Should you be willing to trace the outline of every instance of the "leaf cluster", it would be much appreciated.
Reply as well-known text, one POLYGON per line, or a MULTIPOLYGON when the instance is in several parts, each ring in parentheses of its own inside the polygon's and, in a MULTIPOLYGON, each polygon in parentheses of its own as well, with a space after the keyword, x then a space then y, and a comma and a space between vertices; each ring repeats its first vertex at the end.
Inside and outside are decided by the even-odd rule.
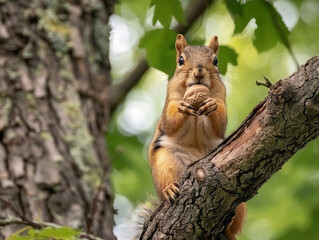
MULTIPOLYGON (((254 19, 258 28, 255 30, 253 43, 258 52, 266 51, 276 46, 277 43, 282 43, 290 52, 291 48, 288 39, 289 35, 289 31, 278 12, 270 2, 263 0, 255 0, 244 3, 234 0, 225 0, 226 7, 235 24, 234 35, 242 33, 250 21, 254 19)), ((175 51, 174 46, 176 34, 172 26, 173 24, 172 20, 173 18, 181 24, 185 24, 185 21, 180 1, 176 0, 172 1, 168 0, 152 0, 150 6, 154 7, 153 24, 156 28, 158 22, 162 26, 154 30, 148 31, 140 41, 140 47, 146 49, 146 59, 151 66, 166 73, 171 77, 173 75, 175 67, 175 51)), ((222 75, 226 74, 228 62, 236 67, 238 55, 232 47, 222 45, 219 52, 219 70, 222 75)))

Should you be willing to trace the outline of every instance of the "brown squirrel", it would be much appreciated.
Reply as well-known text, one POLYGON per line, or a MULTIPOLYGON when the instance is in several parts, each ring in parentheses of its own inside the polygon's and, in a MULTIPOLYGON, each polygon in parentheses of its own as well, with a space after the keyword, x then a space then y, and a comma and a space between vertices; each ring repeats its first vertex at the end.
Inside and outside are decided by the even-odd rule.
MULTIPOLYGON (((188 165, 208 154, 213 149, 223 140, 225 132, 227 119, 226 108, 226 88, 221 80, 217 67, 218 60, 217 57, 219 46, 217 35, 213 37, 208 46, 188 46, 184 36, 178 33, 175 45, 177 54, 176 59, 177 64, 174 76, 168 83, 166 100, 162 115, 157 125, 155 133, 148 150, 148 156, 157 193, 161 200, 174 201, 179 192, 179 187, 177 183, 188 165), (203 85, 207 87, 209 91, 209 97, 204 101, 198 109, 183 100, 185 92, 191 87, 198 84, 203 85)), ((246 210, 246 206, 244 202, 236 207, 236 214, 232 221, 226 228, 225 234, 229 240, 234 240, 236 235, 241 232, 246 210)))

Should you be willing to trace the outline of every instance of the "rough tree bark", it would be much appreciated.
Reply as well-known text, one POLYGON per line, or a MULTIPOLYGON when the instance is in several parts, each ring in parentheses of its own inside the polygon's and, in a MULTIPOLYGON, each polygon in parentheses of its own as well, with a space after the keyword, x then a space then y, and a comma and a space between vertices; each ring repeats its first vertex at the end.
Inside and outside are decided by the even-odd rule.
MULTIPOLYGON (((26 221, 32 220, 52 222, 84 229, 106 239, 115 239, 112 231, 113 223, 112 191, 109 177, 110 165, 107 156, 104 137, 109 117, 110 66, 108 57, 109 53, 109 32, 108 19, 113 10, 114 0, 86 0, 54 1, 23 0, 9 1, 3 0, 0 4, 0 220, 16 217, 26 221)), ((0 228, 0 240, 17 230, 17 226, 8 225, 0 228)))
POLYGON ((269 94, 266 99, 257 105, 240 127, 209 155, 190 166, 180 181, 181 189, 180 195, 174 203, 163 202, 145 223, 140 239, 225 239, 223 229, 230 220, 236 205, 253 197, 261 186, 294 154, 311 140, 319 136, 319 55, 311 59, 289 78, 282 80, 271 86, 269 94))

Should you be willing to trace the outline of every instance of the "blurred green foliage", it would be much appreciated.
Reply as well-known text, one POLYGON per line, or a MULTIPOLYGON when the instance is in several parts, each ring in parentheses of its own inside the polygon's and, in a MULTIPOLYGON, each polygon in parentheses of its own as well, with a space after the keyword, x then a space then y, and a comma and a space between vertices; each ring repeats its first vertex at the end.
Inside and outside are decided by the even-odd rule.
POLYGON ((153 67, 165 72, 170 76, 172 76, 175 70, 175 59, 176 59, 175 45, 176 33, 170 29, 165 28, 161 29, 158 29, 147 32, 140 42, 140 46, 146 49, 146 58, 149 64, 153 67))
MULTIPOLYGON (((307 60, 319 53, 319 14, 319 2, 315 0, 280 0, 272 1, 254 0, 241 3, 234 0, 217 0, 193 26, 185 36, 190 44, 195 39, 207 44, 213 35, 218 35, 221 46, 219 52, 219 68, 228 91, 227 101, 228 115, 227 135, 235 130, 257 103, 267 97, 268 88, 256 86, 255 81, 265 75, 273 82, 291 75, 297 68, 292 55, 302 64, 307 60)), ((132 202, 144 201, 147 193, 155 194, 150 170, 146 157, 147 148, 165 100, 165 86, 169 78, 173 73, 176 61, 174 43, 176 35, 172 29, 183 17, 169 5, 155 14, 158 1, 140 0, 137 8, 137 1, 122 0, 117 6, 115 14, 132 26, 133 21, 140 30, 141 34, 135 37, 142 40, 122 55, 125 61, 131 53, 131 68, 127 69, 126 75, 134 68, 136 59, 145 54, 148 62, 152 67, 161 70, 150 69, 133 90, 136 94, 136 99, 130 95, 112 116, 110 131, 107 136, 108 147, 114 170, 112 177, 116 193, 125 196, 132 202), (142 98, 149 107, 141 106, 140 111, 127 108, 135 101, 140 104, 142 98), (134 124, 140 119, 148 119, 149 126, 139 130, 134 124), (122 117, 127 118, 124 132, 122 117), (131 115, 126 115, 130 109, 131 115), (132 127, 132 131, 126 130, 132 127)), ((285 164, 282 169, 272 177, 248 203, 248 216, 241 240, 256 239, 264 240, 273 239, 319 239, 319 199, 319 138, 310 143, 285 164)), ((124 67, 120 64, 113 63, 114 75, 124 67)), ((181 1, 181 8, 185 9, 190 1, 181 1)), ((116 84, 122 79, 115 79, 116 84)))
POLYGON ((75 230, 68 227, 55 228, 51 227, 46 227, 40 230, 35 229, 31 229, 29 226, 18 231, 6 239, 9 240, 50 240, 54 239, 61 240, 72 240, 81 239, 76 237, 76 236, 80 234, 80 230, 75 230))
POLYGON ((113 166, 113 181, 115 189, 117 194, 121 194, 134 201, 143 200, 146 196, 145 189, 148 189, 148 193, 155 194, 155 191, 153 191, 153 183, 151 179, 152 176, 143 151, 144 145, 139 140, 136 136, 126 136, 121 134, 118 130, 114 130, 108 134, 108 141, 109 153, 111 157, 113 166), (149 181, 145 181, 146 178, 149 181), (142 188, 139 190, 138 188, 142 188))

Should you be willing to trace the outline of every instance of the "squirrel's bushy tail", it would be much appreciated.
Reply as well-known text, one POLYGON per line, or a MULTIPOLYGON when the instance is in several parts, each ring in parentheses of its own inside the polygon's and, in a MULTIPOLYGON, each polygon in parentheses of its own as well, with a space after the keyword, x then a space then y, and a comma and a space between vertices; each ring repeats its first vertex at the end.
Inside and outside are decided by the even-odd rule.
POLYGON ((133 214, 132 219, 132 224, 131 222, 132 230, 132 236, 133 236, 131 240, 138 240, 140 235, 141 235, 144 225, 145 221, 149 218, 152 212, 154 206, 153 204, 150 208, 148 205, 150 204, 140 204, 142 205, 138 205, 133 214))
POLYGON ((128 218, 122 223, 119 225, 117 225, 117 231, 116 237, 120 240, 138 240, 142 232, 144 226, 144 222, 149 218, 155 208, 158 206, 159 202, 154 197, 150 196, 148 196, 146 202, 142 204, 138 204, 136 208, 132 212, 128 218))
POLYGON ((135 232, 135 234, 131 236, 135 236, 129 240, 138 240, 142 232, 144 225, 145 221, 149 218, 153 211, 159 204, 159 200, 150 195, 147 196, 147 200, 145 203, 141 204, 138 205, 134 212, 132 216, 132 220, 133 224, 132 223, 134 234, 135 232))

